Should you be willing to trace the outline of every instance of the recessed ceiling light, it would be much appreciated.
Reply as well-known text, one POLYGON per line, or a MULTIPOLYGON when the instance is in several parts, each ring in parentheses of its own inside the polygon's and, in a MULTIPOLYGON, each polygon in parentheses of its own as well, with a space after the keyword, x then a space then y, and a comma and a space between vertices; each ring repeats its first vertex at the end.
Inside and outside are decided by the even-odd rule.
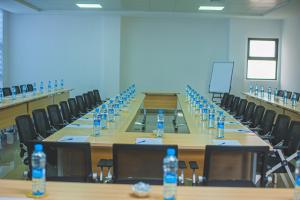
POLYGON ((75 4, 80 8, 101 8, 103 7, 99 4, 85 4, 77 3, 79 4, 75 4))
POLYGON ((217 11, 222 11, 224 8, 224 6, 201 6, 200 5, 199 10, 217 11))

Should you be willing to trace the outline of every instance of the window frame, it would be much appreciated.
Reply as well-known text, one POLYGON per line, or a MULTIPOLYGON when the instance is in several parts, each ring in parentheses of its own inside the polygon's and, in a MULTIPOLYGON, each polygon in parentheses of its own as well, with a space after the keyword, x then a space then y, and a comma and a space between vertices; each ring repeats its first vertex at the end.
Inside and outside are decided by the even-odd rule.
POLYGON ((277 38, 248 38, 247 57, 247 61, 246 76, 246 80, 260 80, 273 81, 278 79, 278 49, 279 39, 277 38), (275 69, 275 78, 270 79, 256 78, 249 78, 248 75, 248 61, 250 60, 255 60, 270 61, 274 61, 276 62, 275 69), (253 41, 251 40, 262 41, 274 41, 275 43, 275 57, 251 57, 250 54, 250 41, 253 41))

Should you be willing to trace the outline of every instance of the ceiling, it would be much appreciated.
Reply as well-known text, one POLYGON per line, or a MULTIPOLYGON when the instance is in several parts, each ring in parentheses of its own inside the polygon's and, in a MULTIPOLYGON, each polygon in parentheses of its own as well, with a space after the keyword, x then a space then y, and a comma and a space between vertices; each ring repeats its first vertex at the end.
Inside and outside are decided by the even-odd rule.
POLYGON ((206 14, 210 14, 236 16, 265 16, 272 12, 288 6, 292 2, 300 2, 300 0, 0 0, 0 8, 14 13, 45 12, 82 11, 84 10, 77 7, 75 3, 99 3, 102 5, 102 9, 92 9, 87 11, 100 12, 126 12, 133 13, 137 12, 152 13, 169 13, 206 14), (209 6, 213 5, 220 6, 225 6, 224 10, 219 12, 207 11, 199 11, 198 8, 201 5, 209 6))

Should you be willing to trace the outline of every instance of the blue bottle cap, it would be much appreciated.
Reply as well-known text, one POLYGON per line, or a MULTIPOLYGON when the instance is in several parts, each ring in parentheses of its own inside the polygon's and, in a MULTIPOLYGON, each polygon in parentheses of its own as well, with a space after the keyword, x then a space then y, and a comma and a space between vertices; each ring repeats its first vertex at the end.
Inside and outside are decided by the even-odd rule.
POLYGON ((160 109, 158 111, 159 114, 164 114, 164 110, 160 109))
POLYGON ((176 155, 175 154, 175 149, 171 148, 168 148, 167 151, 167 155, 172 156, 176 155))
POLYGON ((106 104, 102 104, 101 108, 102 106, 102 108, 106 108, 106 104))
POLYGON ((113 103, 113 99, 110 99, 110 103, 113 103))
POLYGON ((34 148, 36 152, 40 152, 43 151, 43 146, 40 144, 36 144, 35 143, 34 148))
POLYGON ((95 112, 99 112, 99 108, 97 107, 95 110, 95 112))

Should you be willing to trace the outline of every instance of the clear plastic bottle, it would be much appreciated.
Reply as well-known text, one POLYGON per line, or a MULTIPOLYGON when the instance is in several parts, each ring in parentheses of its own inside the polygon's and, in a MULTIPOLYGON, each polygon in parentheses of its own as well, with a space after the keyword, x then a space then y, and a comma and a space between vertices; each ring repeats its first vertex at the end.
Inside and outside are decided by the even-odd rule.
POLYGON ((107 112, 107 106, 106 104, 102 104, 100 112, 101 118, 101 129, 105 129, 108 128, 107 119, 108 110, 107 112))
POLYGON ((297 103, 297 97, 295 93, 293 93, 291 99, 292 106, 295 107, 297 103))
POLYGON ((214 128, 215 126, 215 111, 213 106, 211 104, 210 106, 209 113, 208 128, 214 128))
POLYGON ((51 92, 52 90, 52 84, 50 79, 48 82, 48 92, 51 92))
POLYGON ((32 164, 32 195, 36 197, 40 197, 45 195, 46 189, 46 178, 45 180, 46 172, 45 166, 46 164, 46 156, 43 151, 43 146, 40 144, 36 144, 34 147, 34 151, 32 154, 31 160, 32 164))
POLYGON ((220 114, 219 118, 218 116, 217 129, 217 138, 224 138, 224 123, 225 119, 223 113, 222 115, 220 114))
POLYGON ((294 200, 300 200, 300 151, 298 151, 297 154, 298 154, 298 158, 295 165, 295 181, 294 196, 294 200))
POLYGON ((288 98, 287 91, 285 89, 283 97, 283 103, 286 104, 287 104, 288 98))
POLYGON ((250 84, 249 89, 249 93, 252 94, 253 92, 253 88, 252 84, 250 84))
POLYGON ((120 110, 119 102, 119 98, 120 97, 116 96, 114 102, 115 116, 119 116, 119 108, 120 110))
POLYGON ((58 90, 58 81, 56 79, 54 82, 54 89, 55 91, 58 90))
POLYGON ((4 97, 2 89, 0 89, 0 103, 4 102, 3 101, 3 97, 4 97))
POLYGON ((44 93, 44 84, 42 80, 40 83, 40 92, 39 90, 40 94, 42 94, 44 93))
POLYGON ((271 87, 268 87, 268 100, 271 100, 272 95, 272 91, 271 87))
POLYGON ((62 78, 60 81, 60 89, 64 89, 64 80, 62 78))
POLYGON ((14 87, 11 88, 12 94, 11 98, 12 96, 12 100, 16 100, 16 88, 14 87))
POLYGON ((264 86, 261 86, 261 91, 260 89, 261 97, 264 97, 264 86))
POLYGON ((37 85, 35 81, 33 84, 33 89, 32 94, 34 97, 37 93, 37 85))
POLYGON ((258 86, 256 84, 255 89, 255 96, 258 96, 258 86))
POLYGON ((110 122, 114 122, 115 120, 115 112, 114 103, 113 99, 111 99, 109 100, 108 109, 108 121, 110 122))
POLYGON ((278 89, 276 87, 274 90, 274 97, 277 97, 278 95, 278 89))
POLYGON ((27 91, 27 87, 28 86, 24 85, 22 87, 22 97, 25 98, 26 96, 27 91))
POLYGON ((202 116, 202 121, 207 121, 208 117, 207 118, 208 114, 207 101, 208 100, 203 100, 202 116))
POLYGON ((158 112, 157 119, 157 131, 156 136, 159 137, 163 137, 164 131, 164 112, 163 110, 159 110, 158 112))
POLYGON ((163 180, 163 199, 166 200, 176 200, 177 182, 177 181, 178 161, 175 154, 175 149, 171 148, 167 149, 167 154, 165 158, 163 160, 163 169, 164 173, 163 180))
POLYGON ((101 126, 100 128, 101 122, 101 117, 99 108, 96 108, 94 113, 93 114, 93 135, 91 136, 95 136, 95 137, 100 135, 101 133, 101 126))

